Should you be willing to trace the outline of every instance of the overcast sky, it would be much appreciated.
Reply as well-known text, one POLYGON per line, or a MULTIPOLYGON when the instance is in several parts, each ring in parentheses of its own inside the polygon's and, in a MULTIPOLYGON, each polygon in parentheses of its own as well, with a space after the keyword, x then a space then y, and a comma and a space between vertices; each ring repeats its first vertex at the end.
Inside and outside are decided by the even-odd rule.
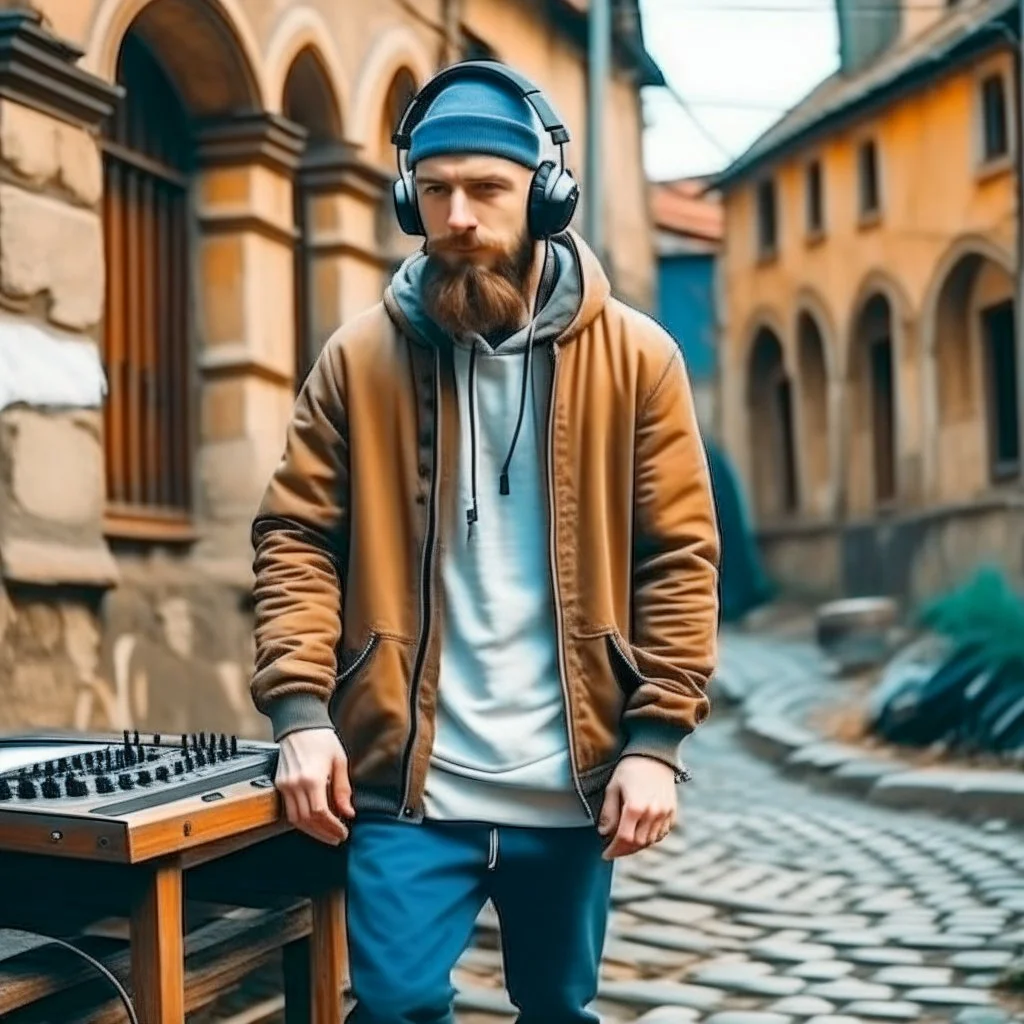
POLYGON ((665 89, 645 89, 645 164, 649 178, 660 180, 715 171, 741 153, 759 134, 836 67, 838 41, 832 0, 640 0, 646 45, 670 83, 691 108, 703 132, 665 89))

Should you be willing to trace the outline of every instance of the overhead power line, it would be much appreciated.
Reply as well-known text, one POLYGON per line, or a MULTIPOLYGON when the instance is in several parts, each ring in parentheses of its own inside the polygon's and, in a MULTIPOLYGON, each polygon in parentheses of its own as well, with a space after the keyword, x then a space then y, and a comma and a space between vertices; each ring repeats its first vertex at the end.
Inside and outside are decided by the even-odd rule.
MULTIPOLYGON (((690 107, 696 108, 735 110, 782 114, 791 108, 787 104, 762 102, 735 98, 728 98, 714 97, 700 98, 690 97, 687 101, 690 107)), ((651 98, 659 100, 663 98, 660 92, 651 92, 651 98)), ((663 99, 676 103, 675 99, 669 95, 665 94, 663 99)))
POLYGON ((667 93, 687 116, 701 135, 726 158, 731 162, 735 158, 735 154, 722 143, 717 138, 703 123, 694 111, 692 105, 667 81, 664 87, 667 93))
MULTIPOLYGON (((694 3, 687 0, 648 0, 652 7, 669 7, 681 13, 698 12, 741 12, 790 14, 795 13, 823 14, 832 17, 836 15, 835 4, 817 4, 801 3, 795 0, 782 4, 773 4, 751 0, 728 0, 694 3)), ((846 12, 851 16, 874 15, 891 15, 895 12, 892 6, 879 2, 870 4, 860 4, 846 12)), ((901 10, 906 11, 931 11, 952 13, 955 9, 943 2, 919 2, 903 3, 901 10)))

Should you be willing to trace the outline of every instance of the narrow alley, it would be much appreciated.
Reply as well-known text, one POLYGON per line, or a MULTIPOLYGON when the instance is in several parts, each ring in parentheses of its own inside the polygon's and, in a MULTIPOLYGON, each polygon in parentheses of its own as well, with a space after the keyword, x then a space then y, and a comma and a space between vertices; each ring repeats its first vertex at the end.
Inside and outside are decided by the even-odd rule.
MULTIPOLYGON (((688 752, 695 779, 685 791, 680 831, 660 847, 619 865, 599 1008, 606 1022, 643 1020, 646 1024, 846 1024, 893 1021, 999 1024, 1024 1020, 1024 1008, 1010 1009, 991 989, 1001 970, 1024 950, 1024 835, 993 821, 984 829, 924 814, 893 811, 839 795, 819 793, 749 753, 738 738, 734 715, 724 707, 694 736, 688 752)), ((462 1021, 473 1024, 499 1019, 493 1012, 505 1006, 493 921, 483 919, 477 944, 460 964, 462 1021)))

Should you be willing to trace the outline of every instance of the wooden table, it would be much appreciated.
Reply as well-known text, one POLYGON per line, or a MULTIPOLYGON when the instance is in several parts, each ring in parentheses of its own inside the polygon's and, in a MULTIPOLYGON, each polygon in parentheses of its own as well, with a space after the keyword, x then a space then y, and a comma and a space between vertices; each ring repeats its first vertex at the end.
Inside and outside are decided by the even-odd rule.
MULTIPOLYGON (((0 853, 0 928, 19 928, 68 939, 94 921, 118 917, 128 920, 129 951, 112 956, 109 966, 126 972, 140 1024, 184 1024, 185 1014, 209 1002, 280 948, 284 950, 286 1017, 288 1024, 340 1024, 346 964, 342 901, 345 851, 319 843, 275 821, 168 855, 128 864, 17 852, 0 853), (271 915, 246 939, 245 928, 225 929, 220 949, 212 939, 191 941, 184 923, 190 900, 261 909, 271 915)), ((46 999, 59 1001, 69 976, 92 985, 88 967, 67 951, 48 959, 66 966, 64 982, 50 971, 39 977, 5 977, 0 963, 0 1018, 12 1003, 24 1007, 25 1020, 32 1019, 32 1004, 46 999)), ((99 990, 103 1010, 91 1011, 83 1022, 127 1020, 110 987, 99 990)))

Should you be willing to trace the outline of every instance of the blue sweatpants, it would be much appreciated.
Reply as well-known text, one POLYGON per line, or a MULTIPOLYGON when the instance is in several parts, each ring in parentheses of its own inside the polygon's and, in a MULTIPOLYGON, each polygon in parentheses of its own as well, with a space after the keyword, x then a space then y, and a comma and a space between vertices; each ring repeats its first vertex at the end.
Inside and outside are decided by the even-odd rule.
POLYGON ((603 843, 595 828, 533 829, 457 823, 410 823, 366 817, 355 820, 348 844, 347 923, 350 974, 355 1004, 346 1024, 449 1024, 453 1021, 451 971, 471 939, 476 918, 490 897, 500 920, 506 985, 521 1024, 597 1024, 599 1018, 585 1009, 597 994, 599 968, 606 930, 613 865, 601 859, 603 843))

